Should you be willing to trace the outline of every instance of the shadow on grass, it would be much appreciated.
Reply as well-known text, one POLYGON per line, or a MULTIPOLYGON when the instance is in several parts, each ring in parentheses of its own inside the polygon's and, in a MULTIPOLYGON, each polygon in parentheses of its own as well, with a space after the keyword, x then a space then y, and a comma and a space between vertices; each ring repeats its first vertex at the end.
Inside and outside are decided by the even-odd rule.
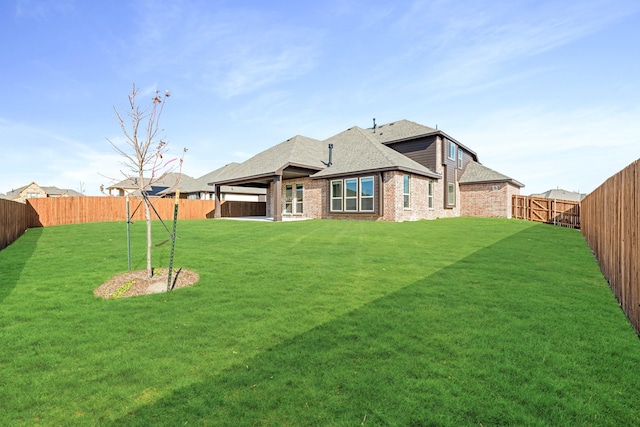
POLYGON ((262 352, 256 356, 125 415, 113 425, 474 425, 482 424, 549 425, 588 424, 624 399, 629 412, 608 413, 608 421, 637 419, 639 405, 634 383, 640 360, 640 349, 632 329, 627 326, 580 235, 553 231, 551 240, 535 226, 509 237, 396 292, 262 352), (602 369, 595 359, 605 349, 607 360, 602 369), (619 377, 609 367, 615 365, 624 373, 619 377), (624 391, 612 395, 611 388, 624 391))
POLYGON ((42 234, 44 229, 40 227, 29 229, 10 245, 0 251, 0 303, 13 291, 19 279, 25 265, 33 254, 36 248, 38 240, 42 234))

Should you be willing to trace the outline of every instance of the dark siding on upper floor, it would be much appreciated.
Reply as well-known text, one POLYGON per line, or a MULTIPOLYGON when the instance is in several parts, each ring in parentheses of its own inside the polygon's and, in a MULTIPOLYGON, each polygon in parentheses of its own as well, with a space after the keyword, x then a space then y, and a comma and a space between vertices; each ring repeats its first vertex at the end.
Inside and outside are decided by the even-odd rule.
POLYGON ((437 159, 436 152, 436 143, 437 137, 435 135, 391 144, 387 145, 396 151, 401 153, 435 172, 437 159))

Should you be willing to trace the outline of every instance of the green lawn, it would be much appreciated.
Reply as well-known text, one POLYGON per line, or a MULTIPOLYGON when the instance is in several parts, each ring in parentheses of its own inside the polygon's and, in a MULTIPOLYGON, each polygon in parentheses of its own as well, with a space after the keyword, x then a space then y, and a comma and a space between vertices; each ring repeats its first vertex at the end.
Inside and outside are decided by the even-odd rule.
MULTIPOLYGON (((459 218, 446 220, 394 223, 319 220, 279 223, 215 220, 179 222, 174 265, 199 272, 201 281, 193 287, 162 294, 106 301, 93 296, 92 290, 112 276, 126 270, 126 231, 124 223, 83 224, 31 230, 0 253, 0 425, 288 425, 292 426, 469 425, 636 425, 640 423, 640 341, 626 320, 579 231, 513 220, 459 218)), ((133 269, 145 268, 144 223, 133 224, 133 269)), ((154 249, 154 267, 168 266, 169 244, 154 249)), ((154 241, 161 242, 168 233, 156 222, 154 241)))

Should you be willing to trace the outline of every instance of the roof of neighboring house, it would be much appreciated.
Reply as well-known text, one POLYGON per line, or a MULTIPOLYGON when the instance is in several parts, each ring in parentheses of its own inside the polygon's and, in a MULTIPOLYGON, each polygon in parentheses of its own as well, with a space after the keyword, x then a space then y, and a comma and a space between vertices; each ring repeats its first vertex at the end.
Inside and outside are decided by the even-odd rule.
POLYGON ((516 180, 478 163, 474 161, 470 161, 465 168, 459 180, 460 184, 485 183, 496 182, 509 182, 519 187, 523 187, 525 185, 516 180))
POLYGON ((185 185, 181 185, 180 190, 185 193, 204 192, 214 192, 214 188, 208 184, 214 182, 226 174, 229 174, 231 170, 240 164, 236 162, 232 162, 200 177, 192 180, 185 185))
MULTIPOLYGON (((150 178, 144 178, 144 183, 146 187, 151 182, 151 187, 147 194, 154 195, 167 190, 170 189, 180 188, 181 184, 190 182, 193 178, 187 175, 179 173, 167 173, 155 179, 155 177, 152 182, 150 178)), ((108 187, 107 187, 108 190, 115 189, 138 190, 138 186, 137 182, 138 178, 134 177, 130 177, 108 187)), ((133 194, 137 194, 135 190, 133 194)))
POLYGON ((229 168, 224 171, 218 176, 211 180, 210 183, 222 183, 236 181, 240 179, 260 178, 272 176, 282 172, 286 167, 291 166, 305 168, 312 170, 319 170, 323 168, 322 159, 327 156, 323 153, 323 145, 320 141, 300 135, 297 135, 256 155, 242 163, 229 168))
POLYGON ((552 189, 542 193, 532 194, 531 193, 531 197, 536 197, 552 199, 556 199, 572 201, 582 201, 586 196, 586 194, 577 192, 569 191, 561 189, 552 189))
MULTIPOLYGON (((401 170, 435 178, 442 177, 435 172, 404 155, 380 143, 373 135, 371 131, 355 126, 324 141, 326 145, 333 144, 332 165, 312 175, 313 178, 323 178, 353 173, 362 173, 386 170, 401 170)), ((325 159, 329 158, 325 155, 325 159)))
POLYGON ((20 193, 30 186, 35 185, 44 191, 49 197, 64 196, 72 197, 83 196, 83 194, 71 189, 63 189, 53 186, 41 186, 34 182, 30 182, 32 183, 26 185, 10 191, 2 197, 9 200, 13 200, 20 197, 20 193))

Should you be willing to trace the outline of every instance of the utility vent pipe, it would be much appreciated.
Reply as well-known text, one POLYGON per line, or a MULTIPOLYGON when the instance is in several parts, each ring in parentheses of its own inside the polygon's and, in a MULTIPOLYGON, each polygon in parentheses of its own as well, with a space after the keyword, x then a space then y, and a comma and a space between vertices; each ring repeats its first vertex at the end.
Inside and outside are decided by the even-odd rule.
POLYGON ((332 164, 332 156, 333 144, 328 144, 329 152, 329 157, 328 162, 326 162, 322 161, 322 162, 325 166, 330 167, 332 164))

